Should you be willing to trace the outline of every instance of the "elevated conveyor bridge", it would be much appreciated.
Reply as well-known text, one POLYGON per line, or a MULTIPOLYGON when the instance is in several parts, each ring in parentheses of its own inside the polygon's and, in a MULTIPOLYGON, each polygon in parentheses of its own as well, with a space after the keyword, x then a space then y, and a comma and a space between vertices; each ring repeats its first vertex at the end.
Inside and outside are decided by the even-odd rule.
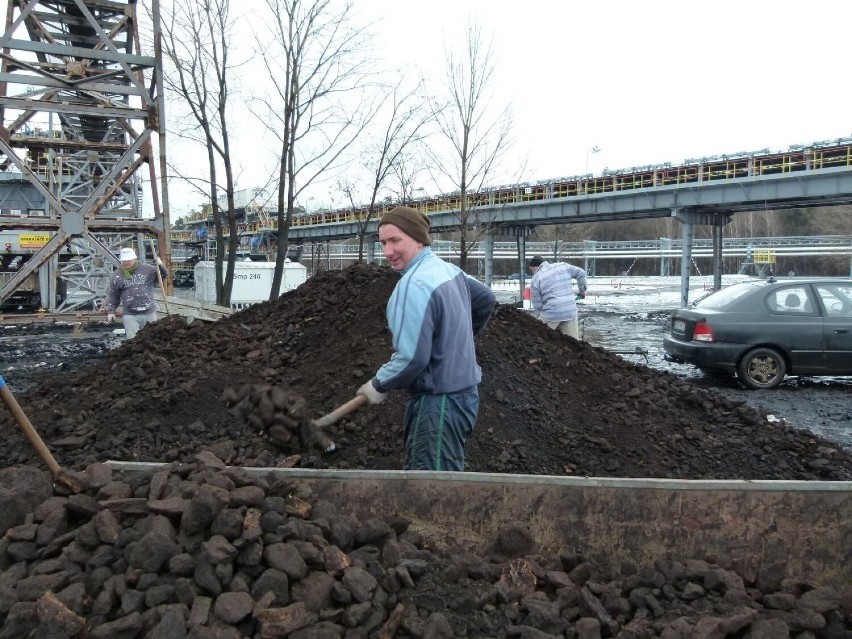
MULTIPOLYGON (((428 214, 434 233, 458 230, 461 222, 484 231, 485 279, 490 282, 496 241, 501 235, 518 237, 518 259, 523 263, 526 252, 525 238, 536 226, 580 222, 593 222, 673 216, 683 223, 680 244, 683 305, 686 301, 695 224, 712 225, 715 286, 721 287, 722 229, 735 213, 778 208, 783 209, 852 204, 852 138, 840 138, 791 147, 784 151, 761 150, 690 159, 677 166, 666 163, 516 185, 504 186, 467 194, 464 215, 460 193, 413 199, 404 203, 428 214)), ((363 232, 366 238, 376 237, 380 216, 398 203, 388 202, 369 211, 365 206, 297 215, 287 233, 290 244, 325 243, 358 237, 363 232)), ((275 215, 251 218, 247 216, 241 227, 241 242, 246 245, 253 238, 275 238, 278 232, 275 215)), ((368 259, 375 257, 375 244, 368 240, 368 259)))
MULTIPOLYGON (((591 222, 673 216, 682 223, 681 254, 682 304, 686 306, 695 224, 712 226, 715 287, 721 287, 722 229, 735 213, 778 208, 787 209, 852 204, 852 138, 839 138, 805 145, 798 145, 779 152, 768 150, 745 152, 688 160, 677 166, 667 164, 608 171, 599 176, 586 175, 497 188, 468 194, 466 212, 463 216, 459 193, 419 199, 406 203, 428 214, 434 231, 451 231, 459 228, 462 218, 467 225, 488 229, 485 243, 485 280, 491 281, 494 239, 501 234, 519 236, 519 258, 522 263, 526 252, 524 237, 537 225, 591 222)), ((394 205, 388 204, 372 215, 364 208, 310 214, 297 219, 289 231, 290 242, 317 241, 357 237, 362 226, 368 235, 376 235, 380 215, 394 205)))
MULTIPOLYGON (((665 164, 606 171, 599 175, 585 175, 494 188, 468 194, 468 225, 487 225, 497 233, 517 227, 672 216, 675 211, 691 212, 707 223, 724 222, 737 212, 783 208, 798 208, 852 203, 852 137, 790 147, 781 153, 767 150, 738 153, 688 160, 682 165, 665 164)), ((359 236, 359 225, 369 218, 366 234, 376 234, 379 217, 398 203, 384 203, 374 208, 372 214, 364 207, 308 212, 295 217, 288 233, 292 242, 340 240, 359 236)), ((459 228, 461 196, 453 193, 413 199, 404 203, 428 214, 434 232, 451 231, 459 228)), ((247 218, 240 231, 248 237, 261 233, 278 233, 275 215, 247 218)), ((193 240, 194 231, 172 231, 175 239, 193 240)))
MULTIPOLYGON (((852 203, 852 138, 841 138, 805 145, 798 145, 781 152, 766 150, 692 159, 679 166, 666 164, 607 171, 598 176, 586 175, 495 188, 467 194, 468 224, 492 226, 497 232, 508 227, 672 216, 675 211, 689 212, 708 224, 726 220, 734 213, 777 208, 798 208, 852 203)), ((289 232, 290 240, 338 240, 358 236, 360 223, 369 217, 367 208, 345 209, 307 213, 295 218, 289 232)), ((417 198, 405 203, 429 215, 434 232, 449 231, 459 228, 460 194, 444 194, 436 197, 417 198)), ((274 217, 265 224, 247 224, 246 232, 277 231, 274 217)), ((397 203, 387 203, 376 208, 371 217, 378 218, 397 203)), ((377 219, 367 223, 367 233, 376 233, 377 219)))

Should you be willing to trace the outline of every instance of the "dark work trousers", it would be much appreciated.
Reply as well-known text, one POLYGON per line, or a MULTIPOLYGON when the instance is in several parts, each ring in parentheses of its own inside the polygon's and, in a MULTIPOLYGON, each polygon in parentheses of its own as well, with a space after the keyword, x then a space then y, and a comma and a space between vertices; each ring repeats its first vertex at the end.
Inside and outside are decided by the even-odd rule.
POLYGON ((447 394, 427 394, 412 396, 408 402, 405 415, 404 429, 405 451, 404 470, 431 470, 464 471, 464 447, 476 421, 479 406, 478 391, 475 386, 473 389, 447 394))

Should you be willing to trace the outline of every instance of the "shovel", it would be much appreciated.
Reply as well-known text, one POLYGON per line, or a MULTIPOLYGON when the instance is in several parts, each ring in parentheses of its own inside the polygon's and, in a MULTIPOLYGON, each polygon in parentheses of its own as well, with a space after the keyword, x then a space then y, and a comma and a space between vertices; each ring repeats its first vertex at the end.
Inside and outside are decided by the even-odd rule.
MULTIPOLYGON (((163 297, 166 313, 167 315, 171 315, 161 272, 159 266, 155 264, 159 286, 161 290, 163 297)), ((155 263, 158 257, 157 252, 155 246, 154 239, 150 240, 150 244, 155 263)))
POLYGON ((303 426, 303 442, 314 441, 325 452, 331 452, 336 450, 336 444, 325 434, 324 429, 356 410, 367 402, 367 397, 363 395, 357 395, 357 396, 325 415, 315 420, 311 420, 303 426))
POLYGON ((78 493, 82 491, 82 486, 72 477, 63 471, 14 397, 1 375, 0 378, 0 395, 11 413, 40 458, 45 464, 56 480, 64 484, 74 492, 78 493))

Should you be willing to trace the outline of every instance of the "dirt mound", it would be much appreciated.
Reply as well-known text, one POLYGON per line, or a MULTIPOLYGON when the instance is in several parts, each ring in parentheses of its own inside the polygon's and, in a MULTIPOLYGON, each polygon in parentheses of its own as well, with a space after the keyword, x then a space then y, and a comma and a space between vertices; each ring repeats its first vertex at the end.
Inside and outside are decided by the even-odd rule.
MULTIPOLYGON (((281 450, 237 419, 222 400, 224 390, 248 383, 276 385, 307 398, 312 417, 318 417, 350 399, 356 390, 391 354, 390 336, 384 315, 385 303, 399 277, 392 270, 357 264, 345 270, 319 273, 298 289, 273 302, 262 303, 213 324, 169 318, 148 327, 101 360, 76 372, 49 374, 17 398, 62 465, 78 469, 96 460, 117 459, 166 462, 190 459, 201 449, 214 444, 218 455, 232 465, 273 465, 292 452, 281 450)), ((466 452, 469 471, 635 477, 852 480, 852 456, 826 440, 768 421, 764 413, 670 375, 622 359, 590 345, 560 335, 515 308, 500 306, 476 344, 483 372, 480 417, 466 452)), ((401 468, 404 393, 393 393, 382 406, 363 409, 328 432, 342 448, 333 454, 307 453, 297 461, 301 466, 370 469, 401 468)), ((0 466, 34 462, 34 454, 23 443, 0 452, 0 466)), ((8 415, 0 411, 0 431, 9 441, 23 441, 8 415)))

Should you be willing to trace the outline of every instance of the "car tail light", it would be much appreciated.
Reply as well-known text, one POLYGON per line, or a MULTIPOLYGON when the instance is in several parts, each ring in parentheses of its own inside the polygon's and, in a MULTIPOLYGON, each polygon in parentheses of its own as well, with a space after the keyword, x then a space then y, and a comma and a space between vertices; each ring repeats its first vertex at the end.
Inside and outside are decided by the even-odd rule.
POLYGON ((712 328, 708 323, 702 322, 698 322, 695 326, 692 339, 693 341, 706 342, 716 342, 715 334, 712 328))

